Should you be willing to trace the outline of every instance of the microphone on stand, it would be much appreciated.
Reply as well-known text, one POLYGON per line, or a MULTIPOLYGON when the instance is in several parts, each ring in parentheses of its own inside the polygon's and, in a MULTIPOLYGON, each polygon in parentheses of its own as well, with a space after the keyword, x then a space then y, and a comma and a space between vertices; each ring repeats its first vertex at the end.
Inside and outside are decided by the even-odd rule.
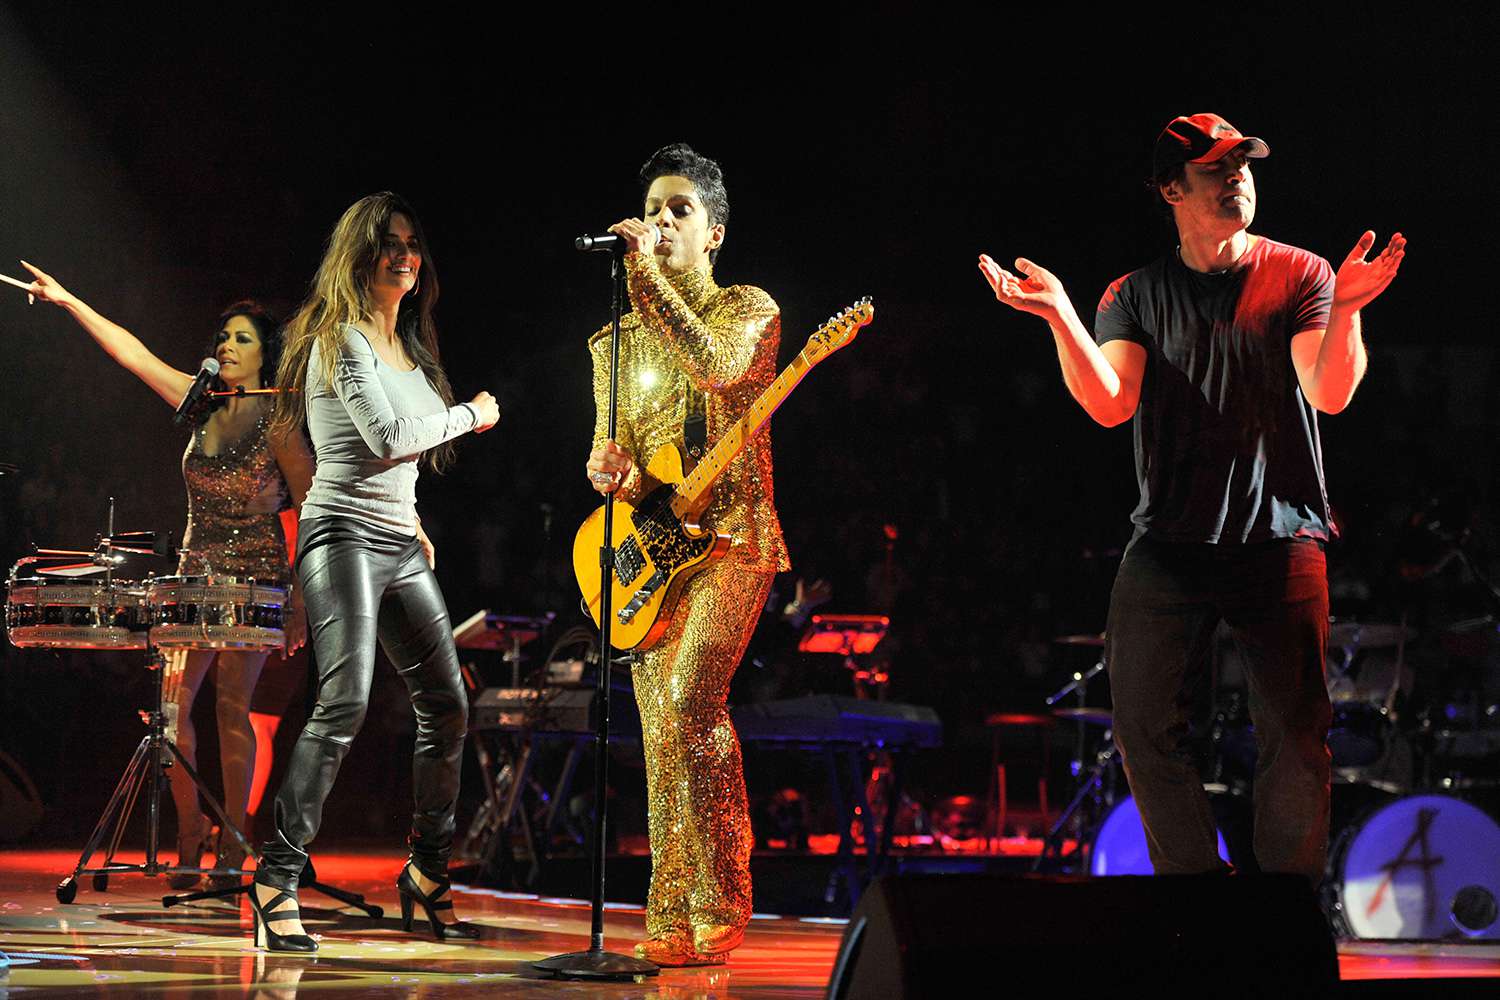
MULTIPOLYGON (((581 236, 575 239, 574 244, 576 249, 583 252, 610 252, 623 253, 627 244, 626 238, 612 233, 581 236)), ((650 228, 656 231, 657 239, 660 240, 660 229, 654 225, 650 228)))
POLYGON ((209 357, 202 360, 199 372, 179 403, 173 415, 173 422, 176 426, 184 423, 190 411, 195 408, 219 373, 220 365, 215 358, 209 357))

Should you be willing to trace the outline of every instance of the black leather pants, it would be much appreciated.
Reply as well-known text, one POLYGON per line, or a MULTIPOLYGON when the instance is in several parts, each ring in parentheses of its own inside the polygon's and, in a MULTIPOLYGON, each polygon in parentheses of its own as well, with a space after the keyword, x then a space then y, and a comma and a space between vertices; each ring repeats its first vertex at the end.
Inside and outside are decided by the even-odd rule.
POLYGON ((291 890, 307 858, 306 848, 318 831, 325 801, 344 758, 365 717, 373 674, 377 641, 408 686, 417 726, 413 763, 414 811, 409 844, 417 866, 428 876, 445 876, 455 828, 454 814, 467 721, 467 702, 444 599, 417 540, 348 517, 319 517, 301 522, 297 564, 319 676, 317 703, 292 752, 286 775, 275 802, 276 838, 264 845, 256 880, 291 890))

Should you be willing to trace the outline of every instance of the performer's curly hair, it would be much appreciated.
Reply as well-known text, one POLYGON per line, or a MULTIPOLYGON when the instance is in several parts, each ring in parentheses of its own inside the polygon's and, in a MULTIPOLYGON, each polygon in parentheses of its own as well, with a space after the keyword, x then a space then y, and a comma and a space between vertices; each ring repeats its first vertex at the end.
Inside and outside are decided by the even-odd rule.
MULTIPOLYGON (((656 178, 664 176, 682 176, 692 182, 708 212, 710 225, 726 224, 729 216, 729 205, 721 167, 717 162, 698 153, 685 143, 674 143, 657 150, 641 168, 639 174, 643 198, 656 178)), ((711 264, 717 259, 718 247, 709 253, 711 264)))
MULTIPOLYGON (((402 298, 395 327, 409 356, 422 368, 429 383, 447 406, 454 402, 451 386, 442 368, 433 311, 440 292, 435 260, 419 219, 406 200, 391 192, 380 192, 362 198, 345 211, 330 234, 309 294, 283 331, 285 344, 275 383, 284 391, 277 395, 271 431, 282 434, 305 425, 306 407, 303 396, 313 343, 319 344, 323 380, 331 385, 345 327, 370 316, 369 286, 390 219, 397 211, 407 216, 418 239, 422 259, 417 292, 402 298)), ((434 470, 441 471, 452 459, 454 447, 450 440, 427 452, 427 461, 434 470)))

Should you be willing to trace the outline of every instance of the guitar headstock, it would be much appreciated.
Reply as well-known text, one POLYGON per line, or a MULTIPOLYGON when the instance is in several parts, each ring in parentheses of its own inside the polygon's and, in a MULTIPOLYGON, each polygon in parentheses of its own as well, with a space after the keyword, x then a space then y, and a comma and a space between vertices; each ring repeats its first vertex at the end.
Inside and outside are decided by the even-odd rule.
POLYGON ((874 307, 870 298, 866 296, 826 321, 810 336, 802 353, 812 363, 817 363, 830 354, 844 347, 854 339, 859 330, 873 320, 874 307))

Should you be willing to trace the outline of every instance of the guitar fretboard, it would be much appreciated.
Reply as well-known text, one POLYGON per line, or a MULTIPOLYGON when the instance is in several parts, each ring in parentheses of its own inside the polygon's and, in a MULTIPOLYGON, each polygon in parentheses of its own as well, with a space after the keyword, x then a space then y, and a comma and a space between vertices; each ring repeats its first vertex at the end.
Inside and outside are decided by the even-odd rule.
POLYGON ((725 431, 716 443, 679 486, 672 505, 679 516, 692 509, 749 441, 764 425, 813 366, 803 349, 755 401, 746 413, 725 431))
POLYGON ((796 357, 756 399, 747 412, 729 427, 689 475, 677 486, 670 507, 674 515, 680 518, 695 510, 720 475, 769 419, 810 370, 825 357, 848 343, 859 329, 871 321, 874 308, 867 297, 830 320, 816 331, 796 357))

